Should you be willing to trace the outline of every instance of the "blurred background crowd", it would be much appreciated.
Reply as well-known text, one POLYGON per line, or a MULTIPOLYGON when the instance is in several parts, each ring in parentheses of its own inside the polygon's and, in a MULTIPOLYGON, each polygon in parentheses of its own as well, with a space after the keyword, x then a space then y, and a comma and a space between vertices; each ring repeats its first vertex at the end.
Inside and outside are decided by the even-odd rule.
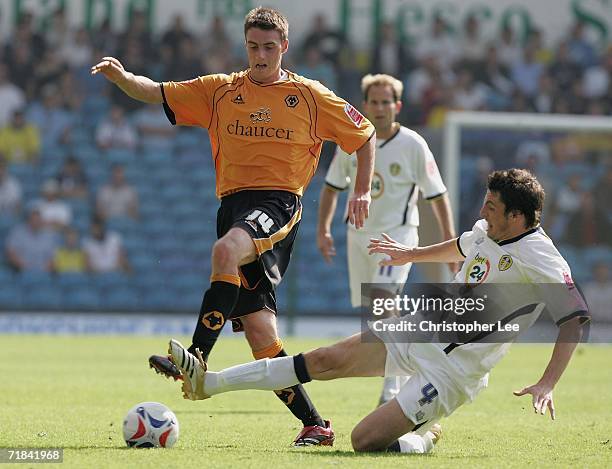
MULTIPOLYGON (((70 27, 65 10, 58 9, 44 29, 27 10, 20 15, 11 34, 0 39, 0 221, 0 235, 3 245, 0 267, 0 309, 5 310, 94 310, 197 311, 208 279, 209 250, 215 237, 214 173, 207 134, 202 130, 171 127, 159 106, 146 106, 129 98, 88 69, 103 56, 118 57, 129 71, 159 80, 183 80, 209 73, 229 72, 246 68, 242 37, 229 35, 222 17, 215 17, 204 31, 187 30, 183 17, 176 16, 167 30, 155 35, 148 29, 145 15, 135 10, 126 31, 114 31, 107 21, 92 30, 70 27)), ((313 13, 310 26, 304 37, 292 37, 284 67, 321 82, 357 106, 361 102, 360 79, 366 73, 388 73, 401 79, 406 87, 400 122, 425 134, 440 162, 441 129, 448 110, 531 112, 608 116, 612 111, 612 44, 591 43, 582 22, 575 22, 554 45, 536 28, 520 39, 508 24, 491 37, 483 35, 477 17, 467 16, 460 32, 452 35, 442 17, 433 17, 427 33, 416 43, 402 43, 393 23, 381 23, 377 40, 366 49, 356 47, 320 13, 313 13)), ((599 315, 610 317, 612 255, 610 229, 612 222, 612 131, 606 134, 469 130, 462 133, 461 188, 460 215, 460 230, 469 229, 478 216, 486 174, 496 168, 518 166, 532 169, 543 182, 548 197, 543 224, 572 266, 577 281, 583 285, 599 315)), ((338 314, 350 312, 347 275, 342 255, 330 269, 317 254, 315 240, 317 197, 332 146, 326 147, 320 169, 304 199, 305 213, 293 263, 280 298, 281 306, 296 312, 338 314)), ((343 252, 345 240, 338 212, 337 233, 338 252, 343 252)), ((424 281, 427 277, 415 268, 412 281, 424 281)))

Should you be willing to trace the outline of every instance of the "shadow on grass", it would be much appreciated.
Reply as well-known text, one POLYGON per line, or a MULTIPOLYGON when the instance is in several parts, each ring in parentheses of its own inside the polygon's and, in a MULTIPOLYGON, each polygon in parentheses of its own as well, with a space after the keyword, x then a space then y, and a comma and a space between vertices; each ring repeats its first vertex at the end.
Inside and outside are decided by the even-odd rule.
POLYGON ((199 414, 211 416, 218 415, 261 415, 286 414, 286 411, 282 410, 276 411, 263 410, 259 411, 255 410, 248 411, 250 410, 181 410, 174 412, 178 415, 185 414, 199 414))

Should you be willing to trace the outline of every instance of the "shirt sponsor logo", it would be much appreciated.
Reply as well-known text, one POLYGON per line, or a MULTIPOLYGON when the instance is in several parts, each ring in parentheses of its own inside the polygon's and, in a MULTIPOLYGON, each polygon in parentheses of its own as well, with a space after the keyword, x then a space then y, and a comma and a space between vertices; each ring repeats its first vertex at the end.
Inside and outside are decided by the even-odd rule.
POLYGON ((490 270, 490 264, 489 260, 485 257, 481 256, 478 252, 473 259, 469 264, 466 270, 465 279, 465 284, 472 284, 483 283, 486 279, 490 270))
POLYGON ((261 107, 257 111, 250 113, 250 118, 252 123, 257 124, 255 123, 263 122, 267 123, 271 122, 271 112, 270 108, 265 108, 261 107))
POLYGON ((512 265, 513 264, 513 260, 510 255, 503 255, 500 259, 498 265, 498 269, 503 272, 504 271, 508 270, 512 265))
POLYGON ((231 135, 250 137, 264 137, 288 140, 292 140, 293 129, 262 126, 244 124, 241 124, 239 120, 236 120, 232 123, 227 125, 226 128, 227 132, 231 135))
POLYGON ((344 107, 344 111, 349 118, 355 125, 356 127, 360 127, 361 124, 365 118, 364 117, 361 113, 350 104, 346 103, 344 107))

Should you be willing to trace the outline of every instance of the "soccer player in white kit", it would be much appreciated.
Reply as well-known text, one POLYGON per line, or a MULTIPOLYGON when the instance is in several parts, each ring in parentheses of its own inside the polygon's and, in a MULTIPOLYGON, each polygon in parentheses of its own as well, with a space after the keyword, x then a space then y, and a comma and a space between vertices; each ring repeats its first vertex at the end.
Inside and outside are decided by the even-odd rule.
MULTIPOLYGON (((370 256, 367 248, 370 239, 384 232, 408 247, 418 247, 419 212, 417 205, 419 192, 430 202, 438 224, 442 240, 447 240, 455 237, 452 214, 446 187, 443 182, 433 155, 426 142, 418 133, 399 124, 395 118, 402 108, 403 83, 390 75, 381 74, 373 75, 369 74, 362 79, 361 88, 364 98, 362 105, 365 114, 375 127, 377 139, 375 165, 371 191, 372 200, 368 218, 360 231, 347 224, 347 253, 351 301, 353 308, 367 304, 368 298, 362 299, 362 284, 376 284, 377 290, 371 292, 371 296, 380 297, 384 295, 391 296, 401 292, 408 277, 412 262, 394 266, 380 266, 381 255, 370 256)), ((336 253, 331 228, 339 192, 348 189, 353 190, 357 167, 355 155, 349 155, 338 148, 327 173, 325 182, 320 195, 317 241, 319 249, 328 263, 336 253)), ((406 378, 393 376, 385 378, 379 403, 387 402, 396 395, 406 378)))
MULTIPOLYGON (((325 380, 347 377, 407 374, 412 375, 395 398, 374 410, 355 427, 351 436, 353 448, 357 451, 394 451, 410 453, 430 452, 439 435, 438 419, 449 415, 461 405, 472 400, 487 385, 488 373, 509 349, 509 343, 487 343, 481 339, 459 343, 397 343, 387 340, 384 333, 374 330, 355 335, 336 344, 292 357, 261 360, 229 368, 217 373, 206 371, 205 365, 174 340, 170 342, 170 352, 183 373, 183 394, 186 399, 199 400, 224 392, 246 389, 273 390, 312 380, 325 380)), ((545 305, 560 328, 549 363, 537 383, 514 392, 516 396, 531 394, 534 411, 544 415, 548 409, 554 420, 553 390, 567 366, 582 335, 582 325, 589 320, 586 304, 573 283, 569 266, 539 225, 544 193, 537 179, 526 170, 513 169, 493 172, 489 177, 487 191, 481 211, 482 220, 477 221, 472 230, 455 239, 425 247, 410 248, 384 235, 384 240, 373 239, 369 247, 371 252, 387 255, 381 265, 399 265, 408 262, 465 262, 453 282, 461 284, 486 284, 508 286, 519 284, 536 287, 532 291, 542 293, 541 298, 512 296, 503 305, 509 318, 520 316, 522 324, 532 325, 545 305), (555 299, 546 294, 546 286, 555 287, 555 299)), ((391 318, 385 321, 396 321, 400 318, 391 318)))

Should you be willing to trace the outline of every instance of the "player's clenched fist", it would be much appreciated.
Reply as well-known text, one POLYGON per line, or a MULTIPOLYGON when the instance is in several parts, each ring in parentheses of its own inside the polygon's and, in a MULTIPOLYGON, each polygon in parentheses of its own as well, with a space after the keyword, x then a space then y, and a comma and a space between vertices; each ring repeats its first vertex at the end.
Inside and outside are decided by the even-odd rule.
POLYGON ((365 222, 369 215, 369 208, 371 200, 370 192, 368 192, 361 194, 354 193, 350 196, 348 206, 348 219, 350 223, 354 225, 357 230, 363 227, 365 222))
POLYGON ((114 83, 118 83, 126 78, 126 72, 123 66, 119 60, 113 57, 105 57, 97 64, 91 67, 91 74, 94 75, 98 73, 102 73, 108 80, 114 83))

